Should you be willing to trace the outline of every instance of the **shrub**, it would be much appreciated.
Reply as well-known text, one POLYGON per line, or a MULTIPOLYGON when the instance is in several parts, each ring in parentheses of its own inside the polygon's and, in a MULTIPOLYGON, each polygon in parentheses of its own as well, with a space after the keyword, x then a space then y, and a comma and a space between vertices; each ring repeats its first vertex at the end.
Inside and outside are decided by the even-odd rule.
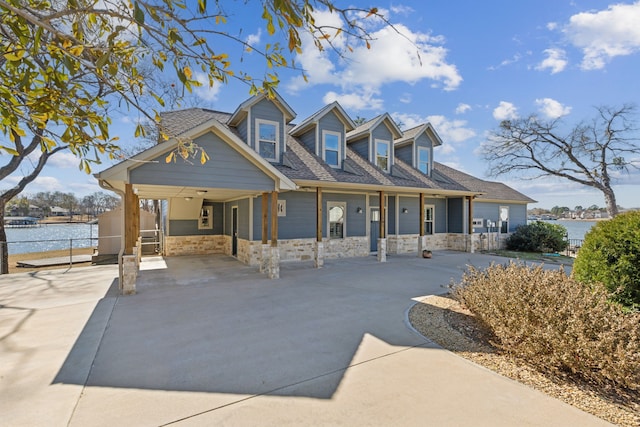
POLYGON ((507 238, 506 243, 507 249, 528 252, 559 252, 566 248, 568 243, 566 239, 567 231, 565 226, 538 221, 533 223, 516 227, 516 230, 507 238))
POLYGON ((573 274, 576 279, 587 283, 602 282, 613 295, 614 300, 628 307, 640 309, 640 211, 621 214, 610 220, 599 222, 587 233, 583 244, 574 263, 573 274))
POLYGON ((567 276, 563 270, 546 270, 541 266, 533 268, 512 262, 507 265, 493 265, 485 270, 469 268, 463 276, 462 282, 454 286, 453 295, 474 313, 493 333, 497 340, 494 344, 503 351, 524 359, 545 371, 570 373, 599 384, 615 385, 634 390, 640 389, 640 314, 624 312, 620 306, 609 302, 607 292, 602 286, 588 287, 567 276))

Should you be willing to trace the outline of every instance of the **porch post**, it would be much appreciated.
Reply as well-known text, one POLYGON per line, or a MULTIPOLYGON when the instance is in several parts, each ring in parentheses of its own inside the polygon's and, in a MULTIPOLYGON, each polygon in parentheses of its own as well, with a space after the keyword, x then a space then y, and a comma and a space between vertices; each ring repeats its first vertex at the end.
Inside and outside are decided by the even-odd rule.
POLYGON ((266 193, 262 193, 261 200, 262 204, 261 205, 261 253, 260 272, 265 274, 268 270, 268 266, 270 257, 269 255, 268 234, 268 193, 264 192, 266 193))
POLYGON ((377 260, 380 262, 386 262, 386 246, 387 242, 386 235, 386 215, 384 195, 384 191, 380 189, 379 194, 379 210, 380 214, 379 229, 378 250, 377 255, 377 260))
POLYGON ((322 267, 324 263, 324 250, 322 238, 322 211, 323 213, 322 204, 322 190, 319 186, 316 189, 316 231, 315 254, 314 263, 316 268, 322 267))
POLYGON ((269 278, 274 279, 279 278, 279 271, 280 255, 278 245, 278 192, 274 190, 271 194, 271 239, 270 258, 268 274, 269 274, 269 278))
POLYGON ((419 226, 418 249, 418 257, 422 257, 422 251, 428 248, 426 247, 425 234, 425 223, 424 200, 424 193, 419 193, 419 226))
POLYGON ((473 231, 473 202, 474 196, 469 196, 468 200, 469 206, 468 213, 469 211, 468 226, 468 233, 469 237, 470 253, 474 253, 473 231))
POLYGON ((138 268, 138 260, 137 247, 139 231, 139 206, 138 197, 134 193, 132 184, 125 184, 124 200, 123 201, 124 219, 123 229, 125 245, 124 249, 124 253, 120 261, 122 270, 122 280, 120 284, 120 292, 124 295, 136 294, 136 283, 138 268))

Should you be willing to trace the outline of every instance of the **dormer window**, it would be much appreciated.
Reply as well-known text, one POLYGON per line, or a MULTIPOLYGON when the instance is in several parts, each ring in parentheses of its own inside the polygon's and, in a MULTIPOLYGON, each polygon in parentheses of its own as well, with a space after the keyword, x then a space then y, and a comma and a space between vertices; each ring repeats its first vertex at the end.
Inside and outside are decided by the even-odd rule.
POLYGON ((418 151, 417 168, 423 173, 429 176, 430 162, 430 151, 428 148, 420 147, 419 146, 418 151))
POLYGON ((375 144, 376 152, 376 165, 383 170, 388 172, 389 170, 390 163, 389 161, 390 145, 389 141, 380 140, 376 140, 375 144))
POLYGON ((260 155, 267 160, 274 161, 278 161, 279 148, 278 137, 279 131, 278 133, 279 124, 275 122, 263 120, 256 120, 258 141, 257 142, 258 150, 260 155))
POLYGON ((341 149, 341 135, 336 132, 327 131, 323 131, 323 148, 324 146, 323 157, 327 164, 333 167, 340 167, 341 149))

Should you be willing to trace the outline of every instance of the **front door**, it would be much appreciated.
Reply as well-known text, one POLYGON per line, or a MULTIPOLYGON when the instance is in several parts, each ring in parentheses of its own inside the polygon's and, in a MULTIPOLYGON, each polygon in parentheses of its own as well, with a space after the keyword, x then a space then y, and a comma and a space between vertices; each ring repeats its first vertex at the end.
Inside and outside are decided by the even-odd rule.
POLYGON ((238 208, 236 207, 232 207, 232 254, 233 256, 237 256, 238 248, 238 208))
POLYGON ((379 207, 371 207, 370 210, 370 248, 371 252, 377 252, 378 248, 379 230, 380 212, 379 207))

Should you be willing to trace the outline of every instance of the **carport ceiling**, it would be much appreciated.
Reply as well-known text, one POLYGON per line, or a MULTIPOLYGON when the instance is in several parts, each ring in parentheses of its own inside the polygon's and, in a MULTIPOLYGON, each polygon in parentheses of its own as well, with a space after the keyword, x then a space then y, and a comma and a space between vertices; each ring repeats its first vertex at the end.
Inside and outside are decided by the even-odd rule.
POLYGON ((251 196, 258 193, 254 190, 238 190, 218 188, 196 187, 164 186, 155 185, 133 184, 134 191, 140 198, 149 199, 166 199, 180 197, 187 197, 198 198, 215 201, 224 201, 237 198, 251 196), (205 191, 205 193, 200 192, 205 191))

